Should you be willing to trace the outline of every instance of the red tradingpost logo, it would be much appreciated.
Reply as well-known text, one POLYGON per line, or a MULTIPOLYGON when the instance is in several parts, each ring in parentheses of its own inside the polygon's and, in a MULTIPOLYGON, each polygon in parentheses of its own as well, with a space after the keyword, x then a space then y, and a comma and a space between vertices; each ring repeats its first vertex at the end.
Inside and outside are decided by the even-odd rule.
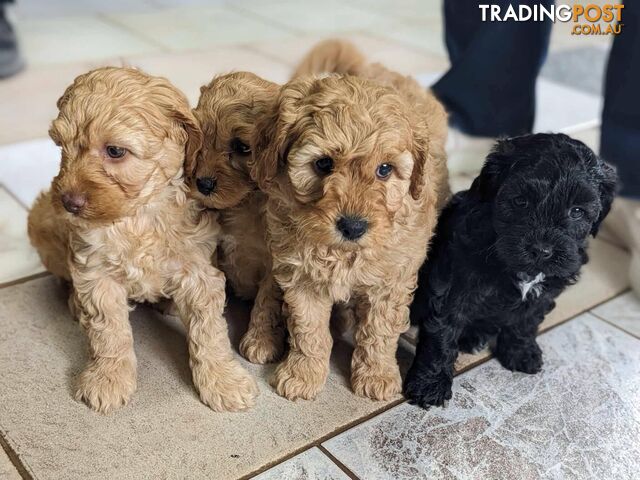
POLYGON ((503 9, 500 5, 488 4, 479 4, 483 21, 497 22, 512 21, 522 22, 533 21, 541 22, 547 20, 554 22, 574 22, 571 31, 573 35, 617 35, 621 33, 623 25, 622 20, 622 12, 625 6, 621 4, 609 4, 601 5, 576 3, 572 5, 552 5, 548 6, 540 4, 528 5, 510 5, 503 9))

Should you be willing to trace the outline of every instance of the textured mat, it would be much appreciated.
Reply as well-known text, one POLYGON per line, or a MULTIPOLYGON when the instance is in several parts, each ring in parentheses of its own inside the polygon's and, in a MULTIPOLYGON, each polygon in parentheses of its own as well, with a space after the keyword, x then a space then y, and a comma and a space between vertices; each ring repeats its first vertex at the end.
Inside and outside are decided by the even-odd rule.
MULTIPOLYGON (((47 277, 0 290, 0 432, 35 479, 83 479, 108 478, 238 478, 295 451, 349 423, 381 408, 386 404, 355 397, 348 384, 350 346, 342 341, 335 346, 331 373, 324 391, 315 402, 290 402, 276 395, 267 383, 274 366, 250 366, 251 371, 258 377, 261 391, 257 406, 251 412, 222 414, 213 412, 200 402, 191 383, 186 342, 181 326, 141 305, 131 315, 138 361, 138 388, 131 404, 108 417, 97 414, 72 399, 72 378, 79 372, 87 358, 84 335, 69 315, 63 290, 53 278, 47 277)), ((244 304, 231 304, 227 316, 241 334, 248 311, 244 304)))

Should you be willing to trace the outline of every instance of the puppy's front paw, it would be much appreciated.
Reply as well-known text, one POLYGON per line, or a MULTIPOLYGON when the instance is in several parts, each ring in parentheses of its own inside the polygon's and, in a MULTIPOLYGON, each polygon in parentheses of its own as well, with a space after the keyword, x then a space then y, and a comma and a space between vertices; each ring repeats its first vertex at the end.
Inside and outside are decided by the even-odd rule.
POLYGON ((452 399, 452 378, 444 372, 433 374, 423 375, 412 369, 407 375, 404 385, 404 395, 410 402, 416 404, 427 410, 430 406, 443 406, 447 400, 452 399))
POLYGON ((75 395, 76 400, 85 402, 90 408, 104 414, 109 413, 127 404, 136 388, 136 365, 134 359, 125 358, 116 360, 112 359, 97 359, 92 361, 78 377, 75 395))
POLYGON ((374 400, 388 400, 401 393, 402 381, 399 370, 392 373, 380 374, 369 372, 365 372, 361 371, 356 374, 352 375, 351 384, 353 390, 357 395, 370 398, 374 400))
POLYGON ((509 370, 532 374, 538 373, 542 368, 543 362, 541 349, 535 341, 527 344, 499 345, 496 351, 496 356, 502 365, 509 370))
POLYGON ((215 411, 238 411, 245 410, 253 406, 259 391, 256 380, 234 360, 224 364, 215 364, 203 363, 193 366, 192 370, 193 380, 202 402, 215 411))
POLYGON ((278 366, 275 373, 272 381, 272 385, 278 394, 290 400, 300 399, 309 400, 315 399, 322 389, 326 381, 328 373, 328 365, 326 366, 316 359, 311 359, 298 354, 292 354, 290 353, 286 360, 278 366))
POLYGON ((281 357, 284 351, 285 342, 284 335, 280 335, 279 332, 269 331, 260 331, 250 328, 243 337, 240 343, 240 351, 244 358, 252 363, 259 364, 264 364, 276 361, 281 357))

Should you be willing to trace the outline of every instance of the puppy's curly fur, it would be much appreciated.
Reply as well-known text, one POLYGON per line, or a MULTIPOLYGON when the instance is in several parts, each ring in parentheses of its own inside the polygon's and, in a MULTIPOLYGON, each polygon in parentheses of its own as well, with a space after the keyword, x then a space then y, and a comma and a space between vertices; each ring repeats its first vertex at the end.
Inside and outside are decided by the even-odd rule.
POLYGON ((278 359, 284 351, 285 328, 281 318, 281 292, 272 278, 270 256, 266 245, 265 194, 259 191, 250 176, 248 161, 251 156, 251 144, 257 118, 264 114, 280 87, 247 72, 237 72, 215 78, 206 86, 202 87, 199 102, 194 112, 204 133, 204 143, 195 163, 189 166, 192 195, 209 208, 218 210, 222 232, 218 252, 218 263, 236 294, 244 299, 255 299, 256 307, 252 311, 249 327, 240 344, 240 352, 251 362, 264 363, 278 359))
MULTIPOLYGON (((315 69, 304 65, 331 64, 334 71, 343 71, 336 58, 341 42, 320 45, 310 53, 294 79, 282 88, 270 112, 261 118, 256 129, 252 175, 268 196, 267 209, 268 241, 272 256, 274 276, 282 289, 287 307, 290 350, 285 361, 278 366, 273 382, 277 392, 290 399, 313 399, 321 390, 327 377, 332 341, 328 324, 333 303, 352 300, 357 320, 351 382, 355 393, 375 399, 387 399, 401 391, 401 378, 395 356, 399 335, 409 327, 408 309, 416 284, 417 270, 424 259, 439 210, 449 196, 445 155, 446 116, 439 102, 412 81, 379 67, 358 62, 358 76, 335 74, 314 77, 315 69)), ((362 56, 350 45, 345 47, 358 59, 362 56)))
POLYGON ((155 302, 163 298, 173 298, 187 329, 193 380, 203 402, 215 410, 240 410, 252 405, 257 394, 256 383, 235 359, 229 341, 224 316, 224 274, 209 264, 219 230, 212 215, 205 214, 195 201, 187 198, 187 187, 183 179, 183 163, 192 161, 201 145, 202 134, 184 96, 166 80, 125 68, 103 68, 79 76, 58 101, 59 115, 50 128, 50 136, 62 150, 61 168, 50 189, 36 200, 29 217, 29 235, 47 267, 56 275, 71 280, 77 316, 88 336, 91 360, 78 378, 76 396, 95 410, 106 413, 128 403, 136 387, 136 364, 131 327, 128 320, 129 300, 155 302))
POLYGON ((412 320, 420 324, 420 336, 415 360, 405 381, 405 396, 422 406, 441 405, 450 398, 454 364, 459 349, 470 352, 483 347, 490 338, 497 335, 495 356, 507 369, 535 374, 542 368, 542 354, 535 338, 538 326, 555 305, 554 300, 566 287, 576 281, 581 267, 588 259, 586 251, 589 233, 594 235, 610 208, 616 188, 616 172, 582 143, 561 134, 535 134, 500 141, 488 157, 483 169, 469 190, 457 193, 441 215, 429 260, 421 271, 419 286, 411 311, 412 320))

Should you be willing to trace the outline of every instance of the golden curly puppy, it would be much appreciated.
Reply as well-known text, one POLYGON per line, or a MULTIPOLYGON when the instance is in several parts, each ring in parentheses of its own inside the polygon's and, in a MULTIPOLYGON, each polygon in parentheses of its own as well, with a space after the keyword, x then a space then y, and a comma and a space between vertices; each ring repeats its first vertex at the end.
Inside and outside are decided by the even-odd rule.
POLYGON ((207 207, 218 210, 222 232, 219 240, 218 263, 236 294, 245 299, 256 299, 249 326, 240 344, 240 352, 252 363, 266 363, 277 359, 283 354, 286 331, 281 318, 281 292, 272 278, 270 256, 266 244, 265 195, 257 189, 255 182, 251 179, 248 162, 251 156, 251 143, 257 117, 264 114, 280 87, 251 73, 237 72, 215 78, 208 85, 201 88, 201 95, 194 113, 204 133, 203 146, 190 172, 192 195, 207 207))
POLYGON ((193 380, 203 402, 215 410, 241 410, 252 405, 257 394, 256 383, 235 359, 227 334, 227 325, 223 316, 225 279, 223 273, 209 264, 219 230, 213 216, 204 213, 194 200, 188 199, 183 174, 184 160, 192 161, 201 145, 202 134, 183 94, 166 80, 126 68, 102 68, 79 76, 58 101, 59 115, 50 128, 50 136, 62 150, 61 170, 53 180, 52 188, 35 202, 29 218, 29 235, 47 267, 55 274, 72 281, 76 313, 89 338, 90 361, 78 379, 76 396, 95 410, 106 413, 127 403, 136 388, 136 364, 131 327, 128 320, 129 300, 155 302, 164 298, 172 298, 187 329, 193 380))
MULTIPOLYGON (((352 387, 357 394, 375 399, 387 399, 401 391, 401 377, 395 357, 399 335, 409 327, 408 309, 416 283, 417 272, 424 259, 439 211, 449 195, 445 154, 446 114, 436 99, 407 78, 402 89, 385 80, 378 82, 354 76, 332 74, 318 77, 304 76, 293 80, 282 88, 270 112, 260 119, 255 136, 252 172, 260 187, 268 195, 267 210, 268 238, 273 264, 273 273, 283 292, 289 315, 288 323, 290 350, 286 359, 277 368, 273 382, 277 392, 290 399, 315 397, 321 391, 327 377, 332 343, 329 326, 330 313, 334 303, 351 301, 357 321, 351 379, 352 387)), ((338 70, 334 48, 311 51, 310 57, 329 56, 328 60, 306 59, 302 65, 333 64, 338 70)), ((317 72, 299 70, 298 75, 317 72)))

